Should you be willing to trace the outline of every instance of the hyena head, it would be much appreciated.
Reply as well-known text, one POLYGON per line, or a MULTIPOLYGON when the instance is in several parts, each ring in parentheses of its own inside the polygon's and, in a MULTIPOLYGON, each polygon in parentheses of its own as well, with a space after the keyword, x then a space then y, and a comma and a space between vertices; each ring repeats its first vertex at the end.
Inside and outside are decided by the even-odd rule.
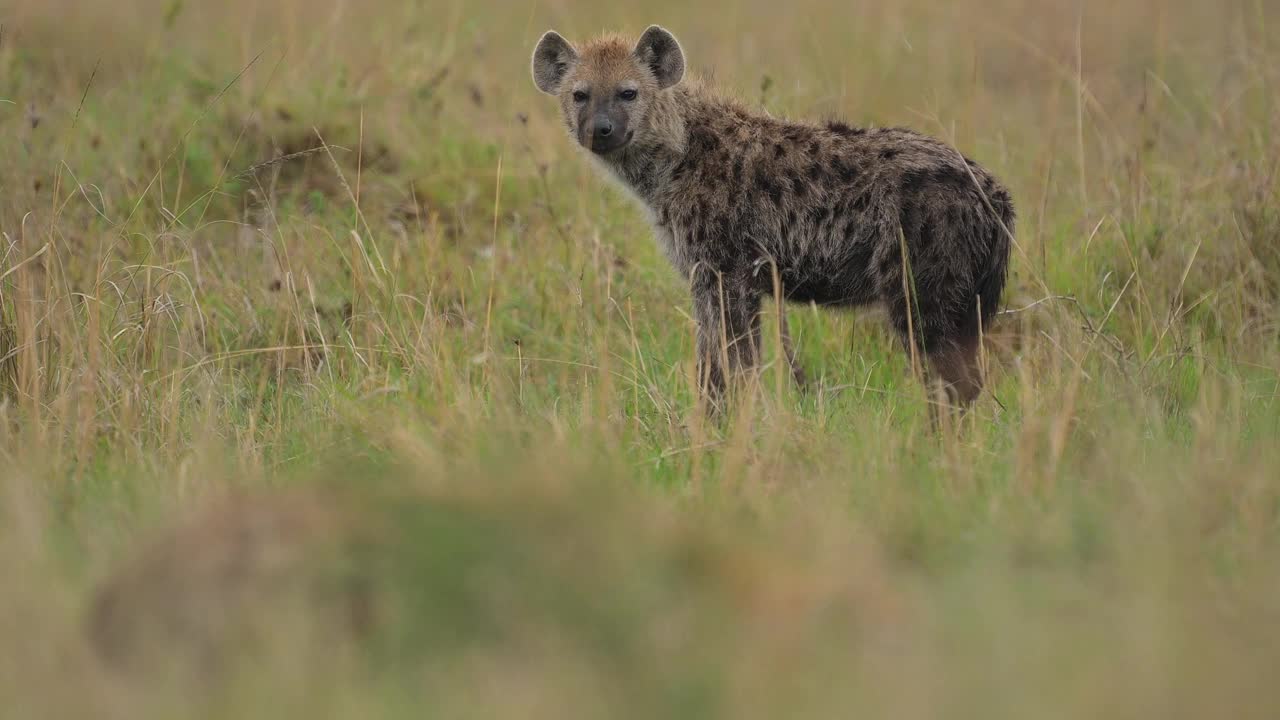
POLYGON ((656 25, 648 28, 635 45, 616 37, 606 37, 587 43, 580 52, 555 31, 544 34, 533 53, 532 70, 535 84, 541 91, 559 97, 566 127, 580 145, 598 155, 607 156, 617 153, 638 137, 642 139, 652 128, 650 112, 659 93, 677 84, 684 75, 685 62, 681 46, 670 32, 656 25))

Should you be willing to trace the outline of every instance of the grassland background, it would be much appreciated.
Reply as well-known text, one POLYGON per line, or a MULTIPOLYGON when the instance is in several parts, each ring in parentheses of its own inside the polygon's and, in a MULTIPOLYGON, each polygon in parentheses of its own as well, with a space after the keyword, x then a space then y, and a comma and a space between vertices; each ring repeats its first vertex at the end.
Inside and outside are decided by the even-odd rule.
POLYGON ((0 717, 849 717, 1277 717, 1280 652, 1280 100, 1280 7, 1270 0, 1061 2, 1019 0, 679 3, 121 0, 0 0, 0 717), (924 396, 876 315, 790 310, 814 388, 801 395, 772 367, 724 424, 706 423, 691 391, 692 330, 681 281, 659 255, 638 212, 580 161, 528 76, 528 53, 549 26, 576 40, 606 28, 637 32, 656 21, 678 33, 693 69, 769 113, 915 127, 947 139, 1008 181, 1021 215, 1007 307, 986 348, 991 390, 960 427, 930 433, 924 396))

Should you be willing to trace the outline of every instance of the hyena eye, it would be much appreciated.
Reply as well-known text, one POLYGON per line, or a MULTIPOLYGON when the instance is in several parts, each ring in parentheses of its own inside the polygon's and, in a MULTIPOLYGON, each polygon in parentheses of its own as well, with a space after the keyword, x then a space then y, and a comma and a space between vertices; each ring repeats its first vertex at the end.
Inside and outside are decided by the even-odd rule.
POLYGON ((572 96, 574 101, 578 103, 586 102, 589 96, 587 92, 581 90, 577 91, 574 91, 572 96))
POLYGON ((625 101, 631 101, 635 100, 638 94, 636 90, 632 89, 625 89, 620 92, 619 95, 620 98, 625 101))

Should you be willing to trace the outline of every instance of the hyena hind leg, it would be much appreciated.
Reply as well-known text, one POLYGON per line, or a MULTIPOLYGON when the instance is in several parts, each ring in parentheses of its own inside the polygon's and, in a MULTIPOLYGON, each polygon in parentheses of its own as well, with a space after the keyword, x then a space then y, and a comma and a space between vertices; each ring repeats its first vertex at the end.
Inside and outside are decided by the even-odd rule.
POLYGON ((962 409, 967 409, 978 398, 983 386, 983 381, 979 358, 980 339, 977 334, 967 335, 944 342, 938 348, 927 353, 931 380, 940 384, 945 392, 948 402, 962 409))
MULTIPOLYGON (((980 393, 983 383, 979 360, 980 336, 976 326, 971 330, 963 325, 956 328, 953 324, 948 332, 935 331, 917 341, 912 340, 912 334, 916 329, 908 315, 906 301, 899 295, 888 303, 890 318, 905 351, 911 354, 913 365, 918 352, 923 351, 926 366, 921 369, 931 401, 939 399, 945 403, 963 410, 971 406, 980 393), (943 398, 934 398, 934 392, 943 390, 943 398)), ((920 313, 927 319, 934 318, 933 326, 947 326, 947 319, 936 306, 923 303, 920 313)))

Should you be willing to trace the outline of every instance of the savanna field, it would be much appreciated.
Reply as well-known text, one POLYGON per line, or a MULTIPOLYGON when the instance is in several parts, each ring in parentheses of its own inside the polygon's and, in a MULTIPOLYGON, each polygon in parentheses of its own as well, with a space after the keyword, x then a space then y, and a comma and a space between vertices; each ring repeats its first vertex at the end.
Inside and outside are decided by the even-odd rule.
POLYGON ((1267 0, 743 2, 737 4, 544 2, 0 0, 0 718, 224 718, 1278 718, 1280 711, 1280 215, 1280 4, 1267 0), (1005 180, 1020 214, 1003 310, 983 343, 988 389, 968 415, 934 428, 927 395, 880 314, 791 306, 787 317, 812 383, 802 393, 780 363, 775 304, 766 303, 765 370, 721 418, 699 407, 687 283, 667 264, 638 208, 587 165, 529 76, 529 53, 549 27, 577 42, 605 29, 636 34, 654 22, 679 36, 692 71, 753 107, 780 116, 919 129, 949 142, 1005 180))

